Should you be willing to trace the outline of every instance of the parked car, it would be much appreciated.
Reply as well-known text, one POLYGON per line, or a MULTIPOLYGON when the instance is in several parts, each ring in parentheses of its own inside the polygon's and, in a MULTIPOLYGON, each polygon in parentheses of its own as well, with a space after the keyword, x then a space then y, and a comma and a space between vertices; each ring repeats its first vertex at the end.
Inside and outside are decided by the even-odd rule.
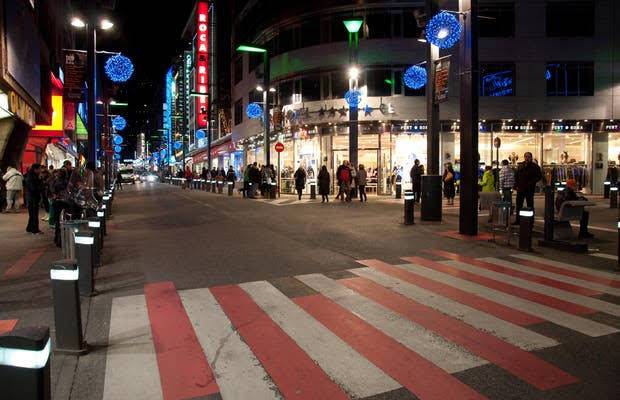
POLYGON ((141 182, 150 183, 154 183, 159 181, 159 177, 156 173, 152 172, 145 172, 141 174, 140 175, 140 180, 141 182))
POLYGON ((132 169, 122 169, 120 170, 121 178, 121 182, 124 183, 135 183, 136 178, 135 180, 134 170, 132 169))

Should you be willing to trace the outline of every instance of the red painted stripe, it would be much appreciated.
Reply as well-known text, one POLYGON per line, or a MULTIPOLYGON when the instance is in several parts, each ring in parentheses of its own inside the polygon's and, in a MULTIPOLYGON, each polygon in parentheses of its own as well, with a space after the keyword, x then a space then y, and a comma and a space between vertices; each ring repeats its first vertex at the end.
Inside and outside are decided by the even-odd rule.
POLYGON ((392 291, 370 280, 363 278, 352 278, 338 281, 353 290, 390 309, 415 323, 435 332, 448 340, 461 346, 471 352, 506 370, 524 381, 541 390, 547 390, 574 383, 579 380, 556 367, 517 347, 503 341, 490 334, 476 329, 465 323, 392 291))
POLYGON ((519 259, 520 258, 511 258, 511 261, 526 266, 538 269, 545 271, 563 275, 570 277, 604 285, 616 288, 620 288, 620 280, 615 280, 602 277, 568 269, 555 266, 535 261, 519 259))
POLYGON ((14 320, 0 320, 0 334, 3 334, 12 331, 16 325, 18 321, 17 319, 12 319, 14 320))
POLYGON ((451 238, 464 241, 488 241, 493 239, 493 235, 485 233, 480 233, 474 236, 461 234, 457 231, 445 231, 443 232, 435 233, 439 236, 451 238))
POLYGON ((404 260, 444 273, 472 282, 482 285, 495 290, 550 307, 575 315, 579 315, 594 314, 596 310, 562 300, 546 295, 538 293, 502 282, 464 271, 443 264, 418 257, 405 257, 404 260))
POLYGON ((4 273, 3 276, 4 279, 13 278, 17 278, 25 275, 32 266, 45 252, 46 248, 39 248, 30 250, 23 256, 4 273))
POLYGON ((163 395, 164 399, 186 399, 210 395, 218 392, 219 389, 191 323, 187 315, 173 283, 169 282, 145 284, 144 290, 158 364, 163 395))
POLYGON ((436 281, 411 273, 378 260, 360 260, 359 263, 375 269, 386 274, 423 288, 460 303, 487 313, 504 320, 520 326, 526 326, 546 322, 543 319, 486 299, 443 283, 436 281))
POLYGON ((268 373, 286 399, 348 399, 348 397, 304 351, 255 303, 247 293, 236 285, 215 287, 210 289, 234 326, 268 373))
POLYGON ((572 284, 563 282, 548 278, 535 275, 529 273, 508 268, 498 265, 453 253, 440 250, 428 250, 427 252, 449 259, 465 263, 479 268, 501 273, 511 276, 559 289, 581 295, 588 296, 602 295, 602 292, 597 291, 572 284))
POLYGON ((485 399, 485 397, 475 391, 431 362, 425 359, 337 304, 321 295, 312 295, 293 299, 296 303, 320 322, 370 361, 408 389, 418 398, 422 400, 472 399, 485 399))

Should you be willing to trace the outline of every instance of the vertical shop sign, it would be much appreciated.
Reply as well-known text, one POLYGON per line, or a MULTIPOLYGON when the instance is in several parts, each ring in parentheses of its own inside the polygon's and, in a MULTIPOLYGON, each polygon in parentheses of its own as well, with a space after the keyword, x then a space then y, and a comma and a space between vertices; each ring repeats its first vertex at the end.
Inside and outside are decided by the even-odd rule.
MULTIPOLYGON (((208 84, 209 80, 208 71, 208 11, 208 6, 207 2, 201 1, 197 3, 197 9, 196 16, 197 20, 195 69, 196 73, 195 88, 195 92, 199 94, 208 93, 208 84)), ((196 109, 196 127, 203 128, 207 126, 207 120, 208 100, 207 96, 197 96, 195 105, 196 109)))
POLYGON ((82 100, 82 95, 86 74, 87 55, 86 52, 74 50, 64 50, 64 94, 65 98, 72 101, 79 102, 82 100))
POLYGON ((434 103, 440 103, 448 100, 448 87, 449 83, 450 63, 450 56, 446 56, 434 61, 435 75, 435 84, 434 103))

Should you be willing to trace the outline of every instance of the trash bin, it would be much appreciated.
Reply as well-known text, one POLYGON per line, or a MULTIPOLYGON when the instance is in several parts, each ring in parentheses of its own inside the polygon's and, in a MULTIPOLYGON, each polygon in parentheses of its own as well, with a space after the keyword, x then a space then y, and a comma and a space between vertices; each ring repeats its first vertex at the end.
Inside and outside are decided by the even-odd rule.
POLYGON ((88 220, 71 220, 69 221, 62 221, 60 225, 61 225, 61 241, 63 257, 65 259, 75 259, 75 233, 80 229, 84 229, 88 228, 88 220))

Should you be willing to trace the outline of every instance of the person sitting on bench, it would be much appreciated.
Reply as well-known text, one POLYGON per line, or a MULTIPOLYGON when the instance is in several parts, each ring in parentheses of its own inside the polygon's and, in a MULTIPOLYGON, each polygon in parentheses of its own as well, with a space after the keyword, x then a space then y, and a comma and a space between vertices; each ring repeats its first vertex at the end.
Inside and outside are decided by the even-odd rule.
MULTIPOLYGON (((576 189, 577 185, 575 179, 568 179, 566 182, 566 186, 564 191, 558 192, 555 204, 557 211, 559 212, 563 203, 567 201, 587 201, 587 199, 579 193, 577 193, 576 189)), ((579 239, 590 238, 595 236, 588 232, 589 212, 584 210, 581 217, 580 222, 580 228, 578 236, 579 239)))

